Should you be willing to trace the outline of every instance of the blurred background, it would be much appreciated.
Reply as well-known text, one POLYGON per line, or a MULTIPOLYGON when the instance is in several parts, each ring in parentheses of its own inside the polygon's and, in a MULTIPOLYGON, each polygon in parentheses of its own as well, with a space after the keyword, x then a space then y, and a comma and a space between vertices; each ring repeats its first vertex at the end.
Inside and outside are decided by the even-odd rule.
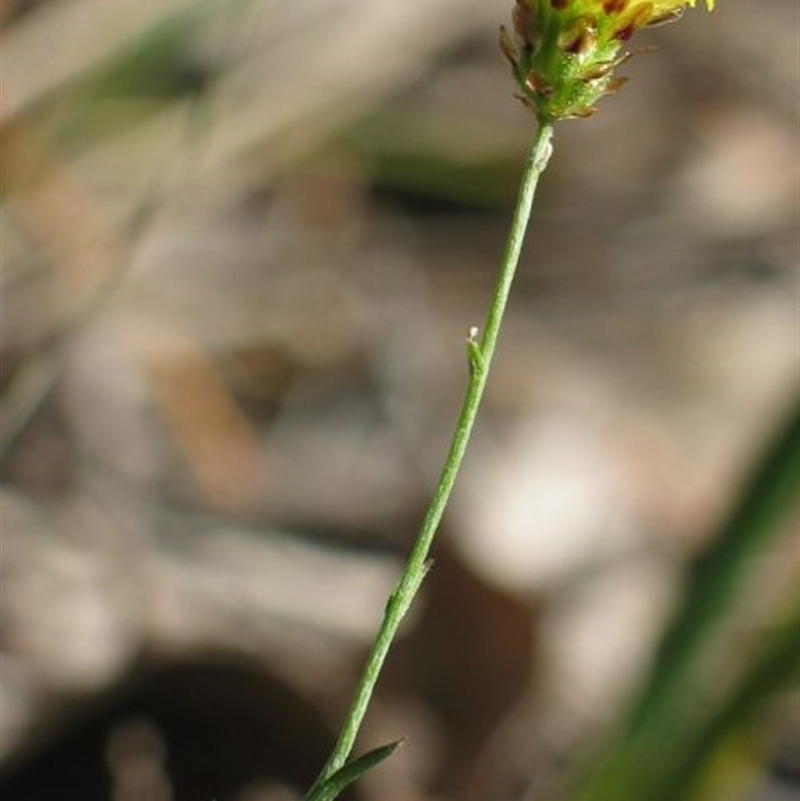
MULTIPOLYGON (((3 0, 0 10, 2 61, 2 225, 0 783, 8 800, 285 801, 302 796, 327 756, 382 610, 430 497, 466 382, 465 336, 484 316, 535 120, 519 103, 496 40, 511 0, 114 0, 3 0)), ((405 736, 406 745, 349 794, 362 801, 566 799, 569 776, 603 738, 650 664, 659 633, 680 595, 682 566, 705 546, 735 500, 764 442, 796 402, 798 378, 798 9, 796 0, 722 0, 713 16, 699 10, 634 42, 645 50, 621 69, 632 80, 591 119, 559 126, 476 434, 435 550, 435 566, 392 656, 366 722, 359 751, 405 736)), ((800 714, 797 691, 779 690, 743 733, 727 739, 703 799, 772 801, 796 797, 800 714)), ((723 685, 798 585, 796 514, 753 556, 713 674, 723 685)))

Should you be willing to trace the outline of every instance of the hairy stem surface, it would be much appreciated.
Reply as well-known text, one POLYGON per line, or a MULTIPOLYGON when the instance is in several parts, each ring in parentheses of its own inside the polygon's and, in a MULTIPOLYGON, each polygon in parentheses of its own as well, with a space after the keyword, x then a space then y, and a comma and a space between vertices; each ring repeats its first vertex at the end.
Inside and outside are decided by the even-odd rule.
POLYGON ((353 746, 384 662, 402 620, 409 608, 425 576, 430 548, 448 501, 463 459, 485 387, 523 242, 538 181, 550 158, 553 127, 551 123, 541 123, 537 131, 532 149, 523 174, 508 238, 482 334, 471 328, 467 343, 469 370, 469 381, 449 450, 437 486, 400 580, 388 599, 384 615, 337 742, 324 768, 306 797, 306 801, 320 801, 326 780, 345 765, 353 746))

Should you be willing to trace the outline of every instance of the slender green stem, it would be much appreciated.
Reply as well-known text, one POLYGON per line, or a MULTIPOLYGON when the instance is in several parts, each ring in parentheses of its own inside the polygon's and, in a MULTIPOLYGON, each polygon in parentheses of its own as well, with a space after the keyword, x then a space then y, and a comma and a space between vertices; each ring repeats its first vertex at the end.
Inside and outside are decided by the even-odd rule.
POLYGON ((529 218, 538 181, 551 156, 553 124, 546 122, 540 124, 523 174, 507 242, 482 336, 477 340, 477 329, 471 329, 468 340, 469 381, 449 451, 431 502, 399 582, 389 597, 381 624, 354 695, 353 701, 332 754, 305 800, 317 801, 325 781, 345 764, 351 751, 384 662, 402 620, 410 606, 425 576, 429 551, 459 471, 483 394, 529 218))

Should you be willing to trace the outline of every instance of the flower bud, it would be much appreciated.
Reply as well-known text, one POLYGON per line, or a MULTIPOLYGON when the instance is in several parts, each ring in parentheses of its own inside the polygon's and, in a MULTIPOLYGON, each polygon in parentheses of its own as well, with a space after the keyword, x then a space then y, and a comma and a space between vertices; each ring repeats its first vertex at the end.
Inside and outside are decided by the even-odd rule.
MULTIPOLYGON (((540 121, 550 123, 563 119, 590 116, 600 98, 617 90, 626 79, 614 77, 613 71, 631 55, 625 48, 625 44, 639 28, 673 21, 681 16, 685 7, 695 5, 697 0, 517 0, 512 14, 513 35, 504 26, 500 32, 500 46, 512 66, 512 71, 521 91, 520 99, 536 113, 540 121)), ((704 0, 710 11, 715 0, 704 0)))

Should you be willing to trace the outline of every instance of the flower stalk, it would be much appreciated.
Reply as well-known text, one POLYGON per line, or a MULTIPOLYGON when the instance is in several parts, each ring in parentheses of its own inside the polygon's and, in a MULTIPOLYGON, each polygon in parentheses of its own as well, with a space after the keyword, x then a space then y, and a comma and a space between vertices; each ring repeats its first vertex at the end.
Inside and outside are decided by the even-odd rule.
POLYGON ((552 153, 552 124, 544 123, 539 126, 523 174, 508 238, 482 335, 473 326, 467 337, 468 384, 449 450, 429 507, 400 579, 387 602, 378 633, 368 656, 350 708, 331 756, 306 797, 306 801, 321 801, 326 784, 347 762, 384 662, 401 623, 420 587, 427 571, 430 548, 449 499, 465 454, 484 391, 512 284, 521 251, 537 185, 552 153))
MULTIPOLYGON (((551 156, 554 124, 560 120, 591 115, 599 98, 616 91, 625 80, 614 76, 614 69, 630 57, 624 45, 638 29, 678 19, 686 6, 695 6, 697 0, 517 0, 513 12, 513 35, 501 27, 500 46, 511 65, 523 102, 535 112, 538 124, 530 156, 524 169, 509 234, 483 330, 471 327, 467 339, 468 384, 453 436, 434 494, 401 576, 386 605, 382 620, 335 747, 304 801, 332 801, 345 786, 393 752, 396 742, 375 750, 355 760, 349 758, 385 660, 399 628, 426 575, 431 546, 460 469, 483 396, 521 250, 538 182, 551 156)), ((715 0, 704 0, 711 10, 715 0)))

